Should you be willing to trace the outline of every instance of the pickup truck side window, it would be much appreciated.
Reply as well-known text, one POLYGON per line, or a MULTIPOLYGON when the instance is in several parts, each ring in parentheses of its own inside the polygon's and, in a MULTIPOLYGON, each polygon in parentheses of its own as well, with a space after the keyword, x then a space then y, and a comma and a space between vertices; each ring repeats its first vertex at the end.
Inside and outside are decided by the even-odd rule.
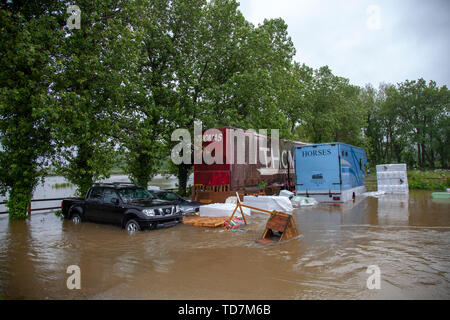
POLYGON ((89 196, 89 199, 92 200, 101 200, 102 198, 102 189, 100 188, 93 188, 89 196))
POLYGON ((111 189, 105 189, 104 191, 103 198, 103 202, 106 203, 113 203, 110 201, 114 198, 118 199, 119 198, 115 190, 111 189))

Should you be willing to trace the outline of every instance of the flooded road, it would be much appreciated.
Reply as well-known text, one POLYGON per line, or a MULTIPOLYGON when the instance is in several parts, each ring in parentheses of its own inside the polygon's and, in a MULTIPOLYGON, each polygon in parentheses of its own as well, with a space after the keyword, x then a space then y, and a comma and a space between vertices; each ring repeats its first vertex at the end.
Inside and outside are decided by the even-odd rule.
POLYGON ((294 216, 300 236, 280 244, 266 246, 254 243, 263 233, 267 215, 253 214, 249 219, 249 225, 244 229, 229 231, 182 225, 129 235, 118 227, 88 223, 75 225, 69 221, 62 221, 52 213, 36 213, 27 221, 9 222, 7 215, 0 216, 0 294, 3 298, 48 299, 450 299, 450 202, 431 200, 431 192, 411 191, 409 197, 390 195, 378 197, 360 197, 355 201, 340 206, 323 204, 313 207, 303 207, 295 211, 294 216), (65 284, 69 275, 65 272, 69 265, 78 265, 81 270, 81 290, 69 290, 65 284), (368 290, 366 282, 370 275, 366 271, 369 265, 377 265, 381 272, 381 289, 368 290))

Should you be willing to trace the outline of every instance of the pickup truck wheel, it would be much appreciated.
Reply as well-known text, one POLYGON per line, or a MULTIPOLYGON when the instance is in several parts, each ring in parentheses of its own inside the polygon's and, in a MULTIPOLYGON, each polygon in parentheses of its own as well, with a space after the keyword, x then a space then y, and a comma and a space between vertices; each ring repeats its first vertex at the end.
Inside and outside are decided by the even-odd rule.
POLYGON ((82 219, 81 221, 81 217, 78 213, 74 213, 71 218, 71 220, 74 224, 78 224, 81 223, 82 219))
POLYGON ((131 219, 126 224, 125 229, 130 233, 132 233, 136 231, 140 231, 140 226, 135 220, 131 219))

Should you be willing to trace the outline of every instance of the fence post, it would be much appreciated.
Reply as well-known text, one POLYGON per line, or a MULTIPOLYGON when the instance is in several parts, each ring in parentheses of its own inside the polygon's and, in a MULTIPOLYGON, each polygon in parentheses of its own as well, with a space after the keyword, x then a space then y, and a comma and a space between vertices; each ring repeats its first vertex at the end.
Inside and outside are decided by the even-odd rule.
POLYGON ((28 209, 28 218, 32 217, 31 216, 31 201, 30 201, 28 209))

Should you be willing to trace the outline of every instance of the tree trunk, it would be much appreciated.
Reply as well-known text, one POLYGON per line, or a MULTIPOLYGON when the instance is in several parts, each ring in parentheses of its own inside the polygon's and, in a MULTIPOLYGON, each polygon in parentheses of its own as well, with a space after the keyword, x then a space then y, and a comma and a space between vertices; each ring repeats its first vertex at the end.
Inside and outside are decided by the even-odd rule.
POLYGON ((148 162, 151 161, 145 154, 140 153, 138 156, 138 163, 140 163, 139 170, 138 169, 136 173, 136 178, 138 185, 139 185, 145 189, 147 189, 150 178, 150 172, 147 171, 149 170, 145 170, 147 167, 148 162))
POLYGON ((435 169, 435 160, 433 144, 433 136, 434 135, 430 134, 430 156, 431 168, 435 169))
POLYGON ((417 143, 418 161, 418 166, 421 167, 422 167, 421 160, 421 150, 420 145, 421 144, 417 143))
POLYGON ((33 188, 20 182, 11 188, 8 200, 6 204, 8 208, 10 220, 14 220, 25 219, 28 213, 27 209, 31 199, 32 199, 33 188))
POLYGON ((426 159, 425 157, 426 155, 425 145, 422 141, 421 145, 422 155, 422 167, 425 167, 426 159))
POLYGON ((190 165, 183 164, 179 164, 181 165, 178 165, 178 180, 179 182, 178 187, 178 191, 180 194, 180 195, 184 196, 186 195, 186 191, 188 176, 190 165))
POLYGON ((92 156, 92 150, 85 144, 80 144, 78 147, 78 152, 75 161, 75 168, 69 178, 69 181, 77 186, 77 196, 84 197, 87 192, 92 185, 93 181, 93 177, 91 173, 91 168, 89 164, 89 160, 92 156))

